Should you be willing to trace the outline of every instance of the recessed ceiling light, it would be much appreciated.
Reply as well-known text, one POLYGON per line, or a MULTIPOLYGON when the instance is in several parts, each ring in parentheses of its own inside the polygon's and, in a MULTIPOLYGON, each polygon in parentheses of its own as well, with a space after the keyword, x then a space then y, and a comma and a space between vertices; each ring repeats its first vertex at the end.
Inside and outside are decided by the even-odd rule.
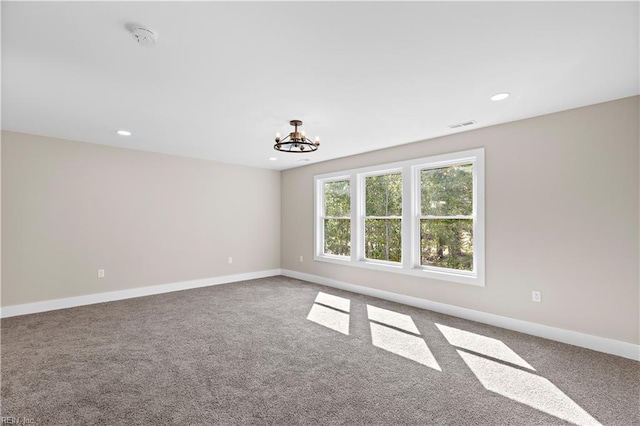
POLYGON ((503 100, 509 97, 510 95, 510 93, 506 93, 506 92, 504 93, 499 93, 494 95, 490 98, 492 101, 496 101, 503 100))
POLYGON ((271 161, 275 161, 278 159, 275 157, 269 157, 269 160, 271 161))
POLYGON ((133 134, 129 131, 125 130, 117 130, 117 134, 123 136, 130 136, 133 134))

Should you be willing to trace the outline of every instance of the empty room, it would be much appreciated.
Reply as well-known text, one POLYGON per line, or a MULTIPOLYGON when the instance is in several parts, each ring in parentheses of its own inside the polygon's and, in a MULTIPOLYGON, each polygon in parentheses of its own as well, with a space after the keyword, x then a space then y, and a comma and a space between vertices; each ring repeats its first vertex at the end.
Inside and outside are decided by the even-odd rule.
POLYGON ((425 2, 1 1, 1 140, 0 425, 605 425, 640 425, 640 2, 458 2, 425 2))

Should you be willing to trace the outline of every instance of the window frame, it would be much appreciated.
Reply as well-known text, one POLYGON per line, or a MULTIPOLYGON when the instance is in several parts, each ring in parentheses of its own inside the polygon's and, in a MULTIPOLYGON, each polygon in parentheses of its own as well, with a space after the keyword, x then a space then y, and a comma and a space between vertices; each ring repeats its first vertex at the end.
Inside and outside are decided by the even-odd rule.
POLYGON ((345 174, 317 181, 316 190, 320 192, 320 197, 316 197, 314 198, 321 203, 315 207, 316 217, 315 229, 320 229, 320 251, 315 250, 321 256, 331 259, 342 261, 350 259, 353 255, 354 250, 353 241, 353 209, 354 205, 353 198, 353 181, 351 176, 345 174), (325 242, 324 235, 324 220, 326 219, 349 220, 351 229, 350 236, 350 256, 324 253, 324 246, 325 242), (350 217, 345 217, 325 216, 326 211, 325 198, 325 184, 339 181, 349 181, 350 201, 350 217))
MULTIPOLYGON (((371 172, 357 174, 359 203, 357 228, 358 244, 357 246, 359 250, 357 257, 359 261, 390 266, 402 266, 402 260, 399 262, 366 258, 365 242, 366 238, 365 231, 365 223, 367 218, 366 211, 366 179, 370 177, 394 174, 400 174, 402 178, 403 193, 404 191, 404 177, 402 172, 402 168, 392 168, 390 169, 378 170, 371 172)), ((389 218, 398 219, 403 223, 404 214, 399 216, 387 216, 389 218)), ((403 242, 401 245, 401 259, 404 259, 405 252, 403 242)), ((401 242, 405 241, 401 231, 401 242)), ((403 213, 404 212, 404 201, 402 206, 403 213)), ((403 202, 404 200, 404 192, 402 198, 403 202)), ((378 218, 387 218, 385 217, 378 218)))
POLYGON ((478 286, 485 286, 485 204, 484 200, 485 182, 484 147, 463 151, 437 155, 416 159, 318 175, 314 175, 314 260, 319 261, 359 267, 478 286), (420 264, 420 239, 421 199, 420 172, 423 170, 446 167, 461 164, 473 164, 473 271, 465 271, 420 264), (402 253, 401 262, 368 259, 364 257, 365 178, 369 176, 397 173, 402 173, 402 212, 401 223, 402 253), (324 255, 324 183, 337 180, 350 180, 351 202, 351 256, 324 255))

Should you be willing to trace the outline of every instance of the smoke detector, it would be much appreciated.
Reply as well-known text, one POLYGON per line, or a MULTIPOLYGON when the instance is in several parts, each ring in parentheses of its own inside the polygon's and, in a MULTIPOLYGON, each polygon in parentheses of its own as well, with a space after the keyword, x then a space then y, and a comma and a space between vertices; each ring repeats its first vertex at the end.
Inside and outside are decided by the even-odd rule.
POLYGON ((137 26, 132 29, 132 33, 135 40, 142 46, 147 47, 151 47, 155 45, 158 37, 157 33, 150 29, 142 26, 137 26))

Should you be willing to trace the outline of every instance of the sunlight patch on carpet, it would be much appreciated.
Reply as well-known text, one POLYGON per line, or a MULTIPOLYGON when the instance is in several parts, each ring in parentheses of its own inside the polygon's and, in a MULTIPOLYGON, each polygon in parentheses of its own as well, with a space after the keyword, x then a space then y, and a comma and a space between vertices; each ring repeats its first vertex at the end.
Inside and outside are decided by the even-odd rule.
POLYGON ((332 309, 325 306, 314 303, 306 319, 346 335, 349 335, 349 314, 332 309))
POLYGON ((436 370, 442 371, 434 356, 423 339, 376 323, 370 322, 372 341, 372 345, 421 364, 436 370))
POLYGON ((513 364, 535 371, 535 369, 530 365, 503 342, 499 340, 474 333, 443 325, 436 323, 437 327, 451 345, 455 346, 513 364))
POLYGON ((348 299, 336 296, 321 292, 319 291, 314 303, 318 303, 346 312, 350 312, 350 300, 348 299))
POLYGON ((409 315, 403 314, 369 305, 367 305, 367 311, 369 320, 388 325, 405 331, 419 335, 420 333, 413 320, 409 315))
POLYGON ((602 425, 547 379, 532 373, 463 351, 457 349, 458 353, 484 387, 488 390, 551 415, 580 426, 595 425, 602 425))

